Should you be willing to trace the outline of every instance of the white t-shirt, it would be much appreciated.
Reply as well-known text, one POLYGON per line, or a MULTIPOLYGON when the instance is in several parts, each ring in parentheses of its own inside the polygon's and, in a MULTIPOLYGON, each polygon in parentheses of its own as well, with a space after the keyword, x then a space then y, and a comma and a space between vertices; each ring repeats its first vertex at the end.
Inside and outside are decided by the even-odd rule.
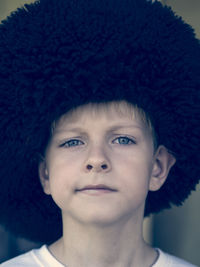
MULTIPOLYGON (((51 254, 46 245, 44 245, 39 249, 34 249, 29 252, 25 253, 1 264, 0 265, 2 267, 68 267, 61 263, 51 254)), ((159 256, 156 262, 152 267, 197 267, 183 260, 163 252, 163 251, 157 248, 156 248, 159 253, 159 256)))

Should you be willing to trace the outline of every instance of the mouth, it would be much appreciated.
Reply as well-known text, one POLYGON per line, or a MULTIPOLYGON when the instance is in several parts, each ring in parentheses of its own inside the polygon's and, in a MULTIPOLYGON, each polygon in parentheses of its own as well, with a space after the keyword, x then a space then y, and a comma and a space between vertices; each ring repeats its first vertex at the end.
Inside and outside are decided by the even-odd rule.
POLYGON ((88 185, 82 188, 74 190, 76 191, 74 192, 80 192, 85 193, 91 195, 97 195, 106 193, 117 192, 117 190, 105 185, 101 184, 99 185, 88 185))

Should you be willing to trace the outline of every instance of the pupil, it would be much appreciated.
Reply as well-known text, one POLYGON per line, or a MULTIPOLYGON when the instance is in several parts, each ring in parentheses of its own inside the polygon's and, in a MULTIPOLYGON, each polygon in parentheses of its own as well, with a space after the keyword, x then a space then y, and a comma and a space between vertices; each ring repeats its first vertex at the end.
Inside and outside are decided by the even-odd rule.
POLYGON ((121 138, 120 141, 121 139, 121 143, 126 144, 128 143, 128 140, 125 138, 121 138))

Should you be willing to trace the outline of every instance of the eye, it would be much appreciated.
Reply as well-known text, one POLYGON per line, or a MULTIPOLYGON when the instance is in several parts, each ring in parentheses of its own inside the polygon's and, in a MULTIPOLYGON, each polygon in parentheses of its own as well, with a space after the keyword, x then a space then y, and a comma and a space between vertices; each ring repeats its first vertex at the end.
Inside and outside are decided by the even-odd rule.
POLYGON ((112 141, 114 142, 112 143, 116 143, 121 145, 125 145, 136 144, 136 142, 132 139, 128 137, 124 136, 120 136, 122 137, 118 137, 112 141))
POLYGON ((60 147, 72 147, 81 145, 85 144, 80 140, 76 139, 71 139, 61 144, 60 147))

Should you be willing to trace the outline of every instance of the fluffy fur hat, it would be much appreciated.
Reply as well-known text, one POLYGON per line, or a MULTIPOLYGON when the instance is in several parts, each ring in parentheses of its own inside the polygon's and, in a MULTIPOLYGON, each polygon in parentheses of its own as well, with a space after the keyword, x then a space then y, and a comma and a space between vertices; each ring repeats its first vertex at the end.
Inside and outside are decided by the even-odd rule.
POLYGON ((181 205, 198 183, 200 176, 200 92, 200 45, 191 27, 173 13, 171 9, 162 6, 158 1, 130 0, 42 0, 22 7, 10 15, 0 26, 0 135, 1 139, 0 150, 0 222, 12 232, 32 240, 50 243, 61 236, 61 213, 50 197, 44 194, 38 178, 38 154, 43 152, 48 140, 50 124, 55 119, 72 108, 90 102, 99 102, 115 100, 126 100, 141 107, 149 114, 157 134, 158 143, 166 146, 175 156, 177 161, 163 187, 158 192, 148 192, 145 215, 157 212, 174 204, 181 205))

